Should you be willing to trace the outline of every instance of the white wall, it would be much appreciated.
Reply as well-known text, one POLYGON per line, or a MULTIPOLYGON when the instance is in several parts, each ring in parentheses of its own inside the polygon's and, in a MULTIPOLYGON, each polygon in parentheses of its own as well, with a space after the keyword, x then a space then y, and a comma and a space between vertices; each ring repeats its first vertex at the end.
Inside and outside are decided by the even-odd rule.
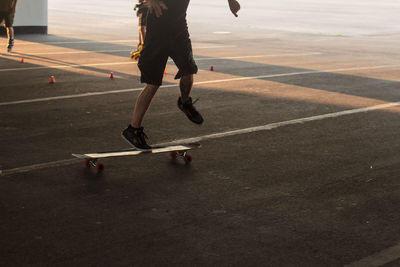
POLYGON ((48 0, 18 0, 15 18, 14 22, 14 26, 48 26, 48 0))

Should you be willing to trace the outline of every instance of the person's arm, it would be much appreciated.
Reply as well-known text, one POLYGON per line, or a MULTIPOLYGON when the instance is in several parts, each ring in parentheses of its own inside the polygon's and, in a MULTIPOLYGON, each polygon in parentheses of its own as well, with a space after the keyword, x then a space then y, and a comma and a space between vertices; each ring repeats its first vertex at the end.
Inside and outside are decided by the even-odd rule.
POLYGON ((164 2, 160 0, 148 0, 145 2, 148 2, 149 12, 152 13, 154 12, 157 18, 161 16, 163 14, 163 10, 167 10, 168 8, 164 2))
POLYGON ((238 17, 237 13, 240 9, 240 5, 238 1, 236 0, 228 0, 229 6, 232 13, 237 17, 238 17))
POLYGON ((13 15, 15 13, 16 9, 17 0, 15 0, 13 4, 12 11, 11 11, 13 15))

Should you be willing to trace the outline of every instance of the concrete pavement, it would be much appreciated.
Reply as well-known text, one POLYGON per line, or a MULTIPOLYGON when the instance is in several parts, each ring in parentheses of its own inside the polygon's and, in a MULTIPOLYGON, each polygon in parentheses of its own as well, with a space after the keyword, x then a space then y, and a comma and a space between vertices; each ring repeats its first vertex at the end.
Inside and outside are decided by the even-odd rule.
MULTIPOLYGON (((399 266, 400 229, 398 168, 400 159, 398 137, 400 102, 399 55, 398 50, 399 34, 382 31, 382 35, 349 34, 345 36, 307 32, 288 33, 277 29, 244 32, 234 25, 213 30, 194 21, 192 29, 194 52, 200 70, 196 78, 192 96, 201 98, 197 106, 206 119, 202 127, 191 124, 176 106, 179 90, 173 78, 177 68, 169 61, 163 87, 159 90, 143 123, 152 144, 198 138, 203 147, 191 153, 194 159, 191 165, 170 160, 167 154, 105 159, 106 171, 101 174, 85 168, 82 162, 71 157, 71 153, 82 153, 128 148, 119 133, 129 122, 134 102, 141 88, 137 66, 128 58, 129 52, 136 44, 135 28, 121 27, 112 32, 93 27, 77 29, 73 23, 65 24, 60 14, 69 17, 68 8, 59 3, 50 19, 56 26, 48 36, 19 36, 13 54, 2 54, 0 60, 1 95, 0 100, 0 170, 0 249, 4 266, 342 266, 350 264, 357 266, 399 266), (56 84, 47 83, 51 75, 55 76, 56 84), (112 70, 114 79, 107 77, 112 70)), ((106 18, 93 13, 89 19, 103 18, 100 24, 135 24, 134 17, 106 18)), ((71 20, 77 21, 83 17, 77 13, 71 20)), ((209 16, 216 16, 217 7, 209 16)))

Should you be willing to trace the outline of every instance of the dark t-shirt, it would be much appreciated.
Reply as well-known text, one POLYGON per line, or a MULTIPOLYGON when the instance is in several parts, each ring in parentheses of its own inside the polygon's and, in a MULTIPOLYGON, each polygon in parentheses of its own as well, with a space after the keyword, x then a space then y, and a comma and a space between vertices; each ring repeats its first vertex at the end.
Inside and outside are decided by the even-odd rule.
POLYGON ((186 17, 186 14, 189 3, 190 0, 164 0, 164 3, 167 5, 168 9, 166 12, 166 14, 170 14, 169 15, 177 18, 178 19, 182 17, 186 17))

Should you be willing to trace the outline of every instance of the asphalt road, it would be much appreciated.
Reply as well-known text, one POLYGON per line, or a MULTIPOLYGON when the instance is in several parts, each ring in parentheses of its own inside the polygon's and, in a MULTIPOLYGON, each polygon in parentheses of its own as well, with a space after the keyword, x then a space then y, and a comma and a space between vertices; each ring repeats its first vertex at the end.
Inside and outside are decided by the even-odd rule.
MULTIPOLYGON (((111 7, 108 1, 87 1, 74 11, 74 2, 51 1, 49 11, 49 35, 18 35, 14 52, 0 56, 0 253, 2 266, 387 266, 400 266, 400 186, 398 176, 400 157, 398 137, 400 104, 399 23, 386 23, 400 6, 394 1, 384 1, 378 6, 372 2, 350 1, 345 13, 338 17, 337 12, 346 5, 340 2, 319 4, 307 0, 303 6, 287 1, 276 4, 251 1, 243 4, 242 16, 235 19, 221 3, 193 1, 189 11, 194 54, 199 68, 192 94, 194 98, 200 97, 197 107, 206 120, 202 127, 192 124, 175 105, 180 91, 174 78, 177 68, 169 61, 163 86, 158 92, 143 123, 151 144, 199 141, 203 147, 191 152, 193 164, 171 160, 167 154, 104 159, 105 172, 98 173, 72 157, 70 153, 85 153, 128 148, 120 133, 129 122, 135 100, 142 87, 136 63, 129 60, 129 51, 137 45, 136 20, 131 9, 132 1, 120 1, 111 7), (295 12, 281 25, 277 20, 295 12), (375 19, 363 21, 359 12, 375 19), (49 77, 54 75, 56 82, 49 85, 49 77), (204 15, 207 3, 213 7, 204 15), (267 6, 269 17, 261 15, 267 6), (114 79, 109 78, 110 71, 116 75, 114 79), (313 15, 319 23, 311 22, 313 15)), ((6 39, 0 38, 0 46, 5 47, 6 39)))

